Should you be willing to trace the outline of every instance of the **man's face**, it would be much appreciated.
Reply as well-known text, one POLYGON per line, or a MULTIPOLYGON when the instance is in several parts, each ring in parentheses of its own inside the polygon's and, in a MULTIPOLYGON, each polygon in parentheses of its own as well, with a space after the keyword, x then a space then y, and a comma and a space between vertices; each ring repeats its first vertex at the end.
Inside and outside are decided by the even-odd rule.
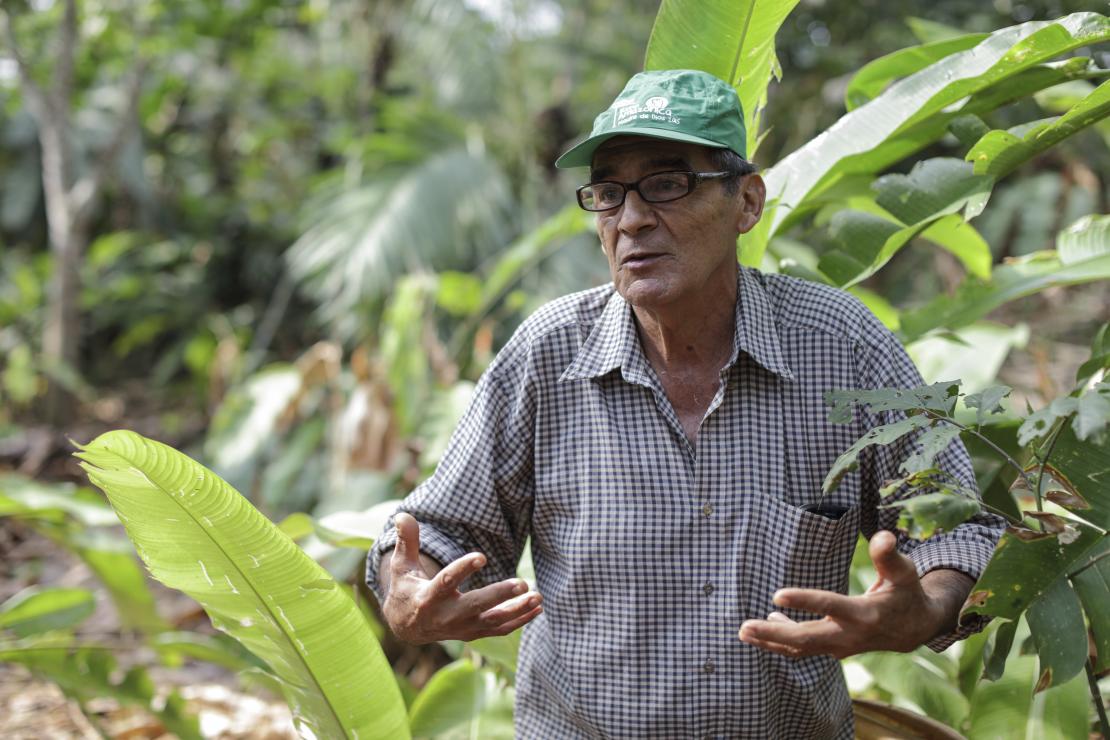
MULTIPOLYGON (((763 186, 757 174, 744 177, 738 193, 730 196, 720 180, 701 181, 687 197, 663 203, 647 203, 635 191, 629 191, 622 206, 596 214, 596 226, 617 292, 634 306, 654 310, 696 296, 735 289, 736 235, 748 231, 758 220, 763 204, 763 186)), ((690 144, 649 138, 621 136, 609 141, 595 153, 591 168, 591 181, 608 180, 631 183, 651 174, 668 171, 716 172, 706 147, 690 144)))

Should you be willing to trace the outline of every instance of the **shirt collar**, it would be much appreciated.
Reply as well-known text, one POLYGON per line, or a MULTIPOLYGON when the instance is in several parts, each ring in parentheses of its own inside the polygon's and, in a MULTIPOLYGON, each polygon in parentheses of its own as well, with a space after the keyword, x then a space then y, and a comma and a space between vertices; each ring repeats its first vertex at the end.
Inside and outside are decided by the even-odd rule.
MULTIPOLYGON (((561 376, 559 381, 600 377, 619 367, 626 381, 643 383, 646 375, 646 360, 641 348, 631 307, 615 290, 601 315, 572 362, 561 376)), ((794 375, 784 359, 770 302, 758 271, 740 265, 732 354, 725 368, 734 365, 741 350, 767 370, 787 380, 794 380, 794 375)))

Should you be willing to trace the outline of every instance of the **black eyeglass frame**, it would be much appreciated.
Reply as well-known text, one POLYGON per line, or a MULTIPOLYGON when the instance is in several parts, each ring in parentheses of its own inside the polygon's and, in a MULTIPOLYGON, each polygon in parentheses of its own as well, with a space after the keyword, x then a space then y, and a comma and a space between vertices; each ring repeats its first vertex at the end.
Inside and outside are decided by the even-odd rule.
POLYGON ((672 202, 688 196, 696 189, 697 185, 704 181, 724 179, 734 176, 743 176, 755 171, 754 166, 750 172, 739 173, 723 171, 713 172, 696 172, 679 170, 651 173, 634 182, 628 183, 612 180, 601 180, 588 183, 576 189, 576 197, 579 207, 588 212, 602 212, 614 209, 623 205, 629 191, 633 190, 647 203, 661 203, 672 202), (673 198, 657 199, 648 198, 640 191, 639 186, 643 181, 662 175, 685 175, 688 179, 688 188, 686 192, 673 198), (621 185, 623 191, 619 202, 613 205, 602 208, 588 208, 583 201, 583 191, 601 184, 621 185))

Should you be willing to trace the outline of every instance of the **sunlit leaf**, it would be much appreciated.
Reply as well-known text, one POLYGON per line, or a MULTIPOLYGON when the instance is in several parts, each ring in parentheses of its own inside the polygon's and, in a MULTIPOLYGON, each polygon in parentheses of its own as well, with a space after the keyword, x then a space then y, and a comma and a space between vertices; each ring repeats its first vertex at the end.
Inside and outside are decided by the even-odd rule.
POLYGON ((1018 441, 1020 445, 1025 446, 1036 440, 1045 436, 1059 419, 1067 417, 1076 412, 1078 405, 1078 400, 1071 397, 1062 397, 1056 399, 1047 406, 1028 416, 1022 424, 1018 432, 1018 441))
POLYGON ((1077 437, 1081 440, 1086 440, 1097 435, 1105 429, 1110 422, 1110 382, 1103 382, 1086 391, 1079 397, 1073 427, 1077 437))
POLYGON ((982 138, 967 154, 967 160, 974 163, 975 173, 1001 178, 1026 161, 1090 125, 1110 115, 1110 82, 1104 82, 1062 117, 1024 125, 1008 131, 992 131, 982 138))
POLYGON ((266 662, 277 677, 301 727, 319 737, 343 736, 353 732, 381 738, 407 736, 403 705, 387 661, 345 589, 314 587, 331 580, 325 571, 221 479, 192 460, 166 446, 123 430, 102 435, 77 453, 92 482, 106 492, 145 563, 157 579, 192 596, 205 607, 215 626, 237 639, 266 662))
POLYGON ((885 93, 849 113, 816 138, 766 171, 768 197, 782 199, 773 216, 777 228, 787 210, 798 207, 812 191, 848 172, 878 171, 942 136, 949 120, 959 115, 978 112, 973 97, 997 85, 1002 96, 995 105, 1021 89, 1013 84, 1003 92, 1004 83, 1040 63, 1074 49, 1110 38, 1110 19, 1096 13, 1076 13, 1054 21, 1034 21, 996 31, 975 47, 951 55, 892 85, 885 93), (972 97, 962 108, 953 104, 972 97), (908 134, 918 124, 921 130, 908 134))
POLYGON ((95 598, 93 592, 79 588, 46 588, 30 587, 16 594, 0 605, 0 628, 10 630, 20 637, 26 637, 53 630, 65 630, 75 626, 88 617, 95 608, 95 598))
POLYGON ((400 501, 395 499, 382 502, 365 511, 340 511, 329 514, 316 521, 316 532, 323 540, 339 547, 350 547, 366 550, 373 546, 373 542, 383 530, 387 521, 397 511, 400 501))
POLYGON ((754 151, 759 132, 760 113, 765 104, 768 85, 772 76, 778 76, 775 52, 775 34, 799 0, 664 0, 658 11, 645 56, 644 69, 696 69, 706 71, 731 84, 739 94, 747 128, 747 150, 750 157, 754 151))
POLYGON ((954 53, 973 47, 986 38, 987 34, 968 34, 925 44, 903 48, 874 60, 863 66, 852 78, 845 91, 845 102, 848 111, 852 110, 876 97, 892 81, 912 74, 937 61, 954 53))
POLYGON ((469 720, 479 713, 491 696, 490 674, 477 668, 470 660, 457 660, 436 672, 413 702, 409 715, 411 731, 414 736, 433 736, 469 720))
POLYGON ((1050 287, 1071 285, 1110 279, 1110 253, 1097 257, 1068 265, 1062 264, 1056 254, 1051 252, 1034 254, 1011 260, 994 268, 990 282, 968 277, 954 295, 941 295, 920 308, 903 312, 899 334, 904 342, 909 342, 936 328, 943 327, 954 329, 970 324, 1010 301, 1036 293, 1050 287))
POLYGON ((978 500, 954 493, 943 492, 918 495, 889 504, 886 508, 897 508, 901 510, 898 526, 914 539, 927 539, 939 530, 950 531, 973 516, 981 510, 978 500))
POLYGON ((249 652, 238 642, 223 634, 210 635, 198 632, 164 632, 154 637, 149 644, 165 658, 183 656, 219 665, 234 671, 240 671, 264 666, 263 662, 249 652))
POLYGON ((870 652, 857 656, 856 660, 868 670, 879 687, 920 707, 927 716, 953 727, 958 727, 970 710, 967 700, 953 682, 924 662, 923 658, 912 654, 906 655, 889 652, 870 652))

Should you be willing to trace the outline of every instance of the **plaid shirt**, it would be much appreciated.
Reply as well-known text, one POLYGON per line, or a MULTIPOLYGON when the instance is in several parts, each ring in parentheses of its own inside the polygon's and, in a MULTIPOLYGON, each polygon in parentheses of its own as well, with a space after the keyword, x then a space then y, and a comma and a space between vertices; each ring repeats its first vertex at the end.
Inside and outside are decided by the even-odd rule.
MULTIPOLYGON (((434 475, 406 498, 401 507, 420 521, 422 551, 445 565, 471 551, 485 552, 489 564, 466 584, 471 588, 512 577, 528 536, 545 612, 524 628, 517 675, 515 724, 519 738, 852 737, 851 705, 839 664, 831 655, 791 659, 744 644, 736 637, 742 620, 767 616, 774 591, 787 585, 847 592, 849 567, 857 536, 895 527, 897 512, 879 508, 878 488, 912 450, 908 445, 869 448, 830 501, 849 510, 835 521, 798 508, 816 500, 833 461, 869 428, 897 417, 857 412, 854 424, 829 425, 822 395, 827 389, 918 386, 922 379, 896 339, 853 296, 826 286, 741 267, 732 353, 693 446, 641 348, 631 307, 609 285, 568 296, 544 306, 523 323, 480 380, 472 402, 434 475)), ((923 574, 937 568, 957 569, 977 579, 1000 535, 1000 519, 983 515, 951 531, 919 543, 900 535, 899 545, 923 574)), ((939 465, 973 486, 974 477, 965 448, 956 440, 938 458, 939 465)), ((396 543, 391 522, 368 556, 368 585, 377 592, 380 555, 396 543)), ((978 625, 935 639, 930 647, 942 649, 978 625)), ((794 619, 812 619, 815 615, 784 609, 794 619)))

